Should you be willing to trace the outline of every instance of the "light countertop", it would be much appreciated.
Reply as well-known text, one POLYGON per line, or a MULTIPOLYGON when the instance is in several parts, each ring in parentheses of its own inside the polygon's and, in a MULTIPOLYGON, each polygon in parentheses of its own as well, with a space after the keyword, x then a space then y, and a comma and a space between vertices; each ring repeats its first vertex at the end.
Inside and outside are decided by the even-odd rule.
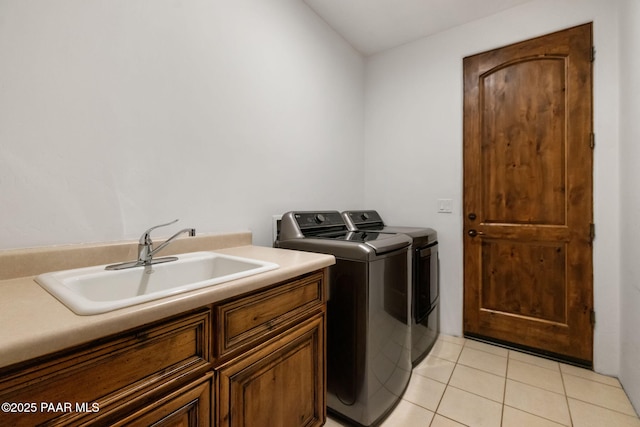
MULTIPOLYGON (((335 264, 334 256, 248 245, 223 248, 212 248, 215 252, 272 262, 280 265, 278 269, 216 285, 101 314, 89 316, 78 316, 35 282, 34 275, 0 280, 0 368, 93 340, 152 322, 283 281, 335 264)), ((209 250, 200 247, 195 250, 209 250)))

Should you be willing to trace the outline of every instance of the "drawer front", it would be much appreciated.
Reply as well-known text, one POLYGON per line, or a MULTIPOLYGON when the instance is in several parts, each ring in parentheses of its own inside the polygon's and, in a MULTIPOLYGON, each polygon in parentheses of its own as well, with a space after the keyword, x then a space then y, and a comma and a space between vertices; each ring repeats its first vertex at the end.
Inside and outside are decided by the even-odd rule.
POLYGON ((237 349, 250 345, 254 345, 256 341, 267 337, 269 332, 276 333, 296 318, 306 315, 316 307, 321 307, 325 300, 324 281, 324 275, 321 271, 311 275, 284 285, 227 303, 216 306, 215 310, 217 315, 217 336, 218 356, 223 356, 237 349))
POLYGON ((212 380, 213 374, 209 373, 201 379, 190 384, 155 401, 150 405, 141 409, 125 418, 106 424, 112 427, 146 427, 150 426, 157 427, 211 427, 213 418, 212 395, 212 380))
POLYGON ((207 310, 190 314, 176 319, 124 333, 111 339, 101 340, 88 346, 70 351, 46 360, 40 359, 41 363, 16 371, 0 379, 0 402, 34 403, 31 413, 0 413, 0 425, 34 425, 48 420, 73 424, 83 419, 105 416, 121 405, 143 399, 164 383, 172 382, 177 385, 207 371, 211 367, 210 360, 211 312, 207 310))

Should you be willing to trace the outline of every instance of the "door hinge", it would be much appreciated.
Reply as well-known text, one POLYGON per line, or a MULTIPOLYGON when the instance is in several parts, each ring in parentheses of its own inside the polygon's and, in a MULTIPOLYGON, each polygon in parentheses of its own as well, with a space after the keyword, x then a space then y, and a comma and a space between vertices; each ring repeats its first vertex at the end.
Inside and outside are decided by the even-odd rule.
POLYGON ((594 223, 590 223, 590 227, 589 236, 591 242, 593 242, 595 239, 595 225, 594 223))
POLYGON ((594 327, 595 327, 596 322, 596 318, 595 311, 593 310, 591 310, 590 315, 590 322, 593 328, 594 327))
POLYGON ((590 57, 592 63, 593 62, 595 61, 596 51, 595 46, 592 46, 591 49, 591 56, 590 54, 591 58, 590 57))
POLYGON ((593 149, 595 148, 595 135, 594 133, 590 133, 590 148, 593 149))

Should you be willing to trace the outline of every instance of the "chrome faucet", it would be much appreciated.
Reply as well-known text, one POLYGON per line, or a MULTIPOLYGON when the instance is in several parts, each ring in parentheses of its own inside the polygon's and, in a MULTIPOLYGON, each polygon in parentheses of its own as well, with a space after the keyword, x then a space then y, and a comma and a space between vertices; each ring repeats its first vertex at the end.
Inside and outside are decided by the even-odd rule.
POLYGON ((118 270, 142 266, 148 266, 154 264, 168 262, 177 260, 178 258, 174 256, 158 258, 153 258, 153 255, 164 248, 180 235, 187 232, 189 236, 195 236, 196 232, 194 228, 187 228, 180 230, 157 247, 153 249, 153 243, 150 235, 151 231, 157 228, 167 226, 175 223, 179 220, 177 219, 168 223, 154 226, 145 231, 140 237, 138 247, 138 261, 133 261, 110 265, 105 267, 106 270, 118 270))

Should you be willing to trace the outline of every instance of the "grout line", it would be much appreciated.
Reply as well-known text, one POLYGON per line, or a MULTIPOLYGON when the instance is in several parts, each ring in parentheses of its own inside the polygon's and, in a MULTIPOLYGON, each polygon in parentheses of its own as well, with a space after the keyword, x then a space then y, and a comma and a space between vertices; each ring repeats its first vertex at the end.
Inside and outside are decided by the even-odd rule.
POLYGON ((562 369, 560 369, 560 372, 561 378, 564 394, 566 404, 569 415, 570 425, 573 426, 573 417, 569 403, 568 399, 569 399, 567 392, 565 383, 564 374, 562 373, 562 369))
POLYGON ((463 392, 477 396, 483 399, 503 405, 504 405, 504 401, 500 402, 493 399, 476 393, 453 385, 450 385, 446 387, 449 387, 454 388, 463 392))
MULTIPOLYGON (((530 363, 529 361, 517 359, 518 358, 513 358, 515 361, 540 368, 545 369, 556 372, 561 372, 560 363, 554 360, 541 358, 541 359, 556 363, 558 370, 539 365, 534 363, 530 363)), ((511 352, 528 355, 526 354, 528 353, 523 353, 512 350, 509 350, 509 359, 512 359, 511 354, 511 352)), ((531 356, 534 357, 540 357, 538 356, 531 356)))
MULTIPOLYGON (((623 387, 621 386, 608 384, 604 382, 578 375, 576 375, 569 373, 561 371, 562 376, 566 375, 586 381, 589 381, 598 384, 610 387, 617 389, 623 389, 623 387)), ((611 377, 604 375, 602 375, 608 378, 614 378, 616 377, 611 377)), ((603 374, 599 374, 597 375, 601 375, 603 374)))
MULTIPOLYGON (((566 390, 561 393, 556 391, 551 390, 532 384, 526 382, 511 378, 507 378, 507 380, 511 380, 511 381, 526 385, 527 386, 531 387, 548 392, 553 393, 560 396, 567 396, 566 391, 566 390)), ((563 385, 563 391, 564 389, 564 383, 563 385)))
MULTIPOLYGON (((434 416, 432 420, 432 424, 433 423, 433 419, 435 419, 435 415, 438 414, 438 409, 439 409, 450 382, 453 375, 457 366, 458 366, 458 362, 466 344, 466 339, 465 341, 461 346, 460 350, 456 358, 453 369, 450 374, 445 385, 445 389, 444 389, 442 394, 434 411, 434 416)), ((451 343, 449 344, 453 344, 455 343, 451 343)), ((459 344, 454 344, 457 345, 459 344)), ((461 424, 463 423, 458 423, 461 424)))
POLYGON ((520 412, 534 416, 538 418, 543 419, 558 425, 563 426, 570 427, 574 424, 570 420, 571 424, 568 426, 567 425, 546 417, 539 414, 533 413, 520 408, 505 404, 504 407, 509 407, 520 412))
MULTIPOLYGON (((509 356, 508 349, 504 349, 507 350, 507 354, 508 355, 504 356, 488 351, 481 349, 483 348, 478 348, 471 346, 470 346, 466 348, 468 348, 472 350, 478 351, 498 357, 507 358, 507 360, 509 356)), ((496 345, 496 348, 502 349, 502 347, 497 347, 496 345)), ((466 347, 466 341, 465 344, 463 348, 466 347)), ((489 345, 491 344, 484 343, 483 344, 489 345)), ((473 341, 476 342, 480 342, 478 341, 473 341)))
POLYGON ((603 409, 633 418, 638 419, 640 418, 638 415, 631 415, 627 413, 598 404, 591 402, 590 402, 574 397, 567 396, 567 399, 571 398, 573 400, 581 402, 585 404, 603 409))
POLYGON ((433 425, 434 419, 435 421, 435 416, 438 415, 441 417, 451 421, 462 426, 469 427, 471 427, 470 426, 454 419, 441 414, 434 414, 434 416, 431 423, 430 422, 430 426, 433 425))
MULTIPOLYGON (((504 412, 506 404, 506 393, 508 376, 510 359, 511 358, 507 357, 507 365, 505 370, 504 383, 503 392, 502 407, 500 425, 501 427, 504 421, 504 412)), ((509 356, 510 354, 510 349, 508 354, 509 356)))

